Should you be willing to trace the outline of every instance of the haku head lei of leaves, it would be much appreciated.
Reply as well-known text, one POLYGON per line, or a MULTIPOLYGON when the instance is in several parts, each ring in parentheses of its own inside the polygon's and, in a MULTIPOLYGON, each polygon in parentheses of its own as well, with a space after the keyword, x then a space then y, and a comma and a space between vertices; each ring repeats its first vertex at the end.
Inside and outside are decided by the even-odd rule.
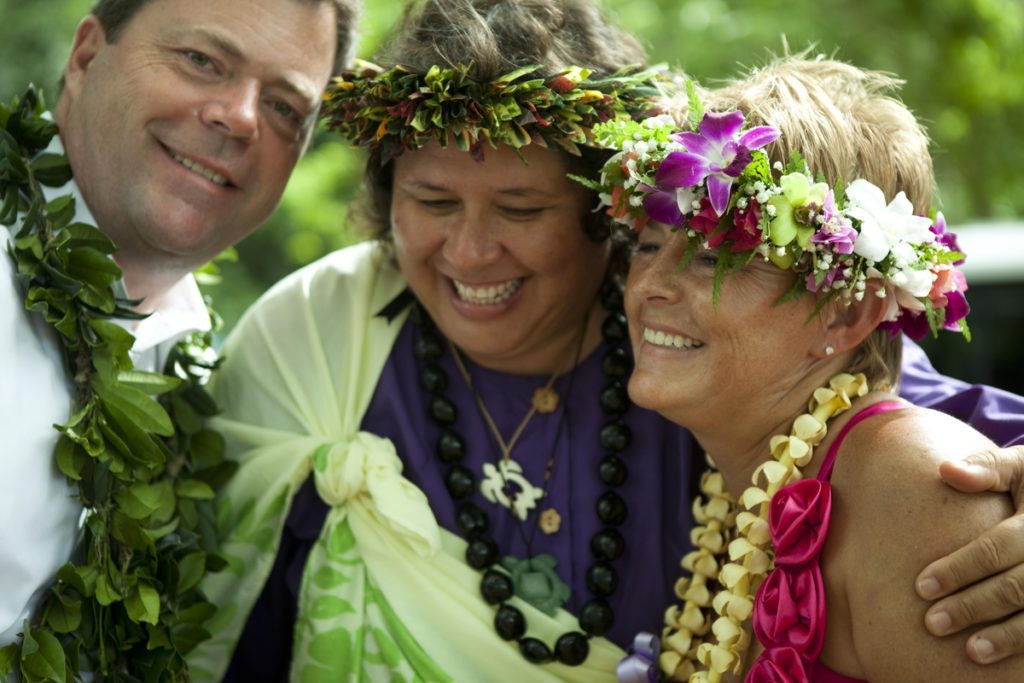
POLYGON ((882 328, 919 338, 942 329, 963 331, 968 339, 966 281, 958 266, 964 261, 953 233, 947 231, 941 212, 931 219, 917 214, 902 190, 888 203, 881 189, 863 178, 833 187, 813 176, 799 153, 794 153, 788 164, 771 164, 763 148, 782 134, 769 125, 746 129, 742 112, 704 113, 691 87, 689 130, 681 130, 668 115, 640 121, 615 121, 598 126, 595 134, 601 143, 619 151, 603 168, 600 183, 580 181, 597 191, 613 219, 639 231, 651 219, 685 231, 689 239, 681 267, 685 267, 699 249, 716 249, 715 298, 723 280, 758 256, 799 274, 788 297, 810 292, 826 293, 819 306, 835 295, 859 302, 865 296, 867 279, 879 278, 885 285, 877 290, 878 296, 891 298, 882 328))
POLYGON ((628 69, 603 79, 591 79, 589 70, 573 66, 549 78, 536 78, 537 64, 520 68, 483 84, 470 78, 470 66, 449 68, 433 67, 424 75, 399 66, 386 70, 366 62, 360 62, 356 69, 345 72, 328 85, 321 114, 330 129, 355 146, 380 147, 384 163, 405 151, 419 149, 434 140, 444 147, 452 144, 482 160, 485 144, 494 148, 503 144, 518 149, 528 144, 560 149, 579 156, 578 145, 595 146, 592 129, 598 123, 646 115, 661 92, 658 84, 660 69, 628 69))
POLYGON ((61 187, 73 177, 66 155, 44 153, 58 127, 44 117, 42 98, 31 89, 10 107, 0 104, 0 224, 19 225, 10 245, 0 245, 0 258, 14 258, 27 309, 51 325, 60 343, 75 396, 69 422, 56 426, 56 465, 72 485, 85 512, 79 549, 72 561, 63 566, 24 628, 21 641, 0 649, 0 681, 11 675, 24 683, 81 681, 86 671, 97 681, 185 682, 191 679, 184 655, 211 635, 205 626, 216 610, 197 587, 206 573, 226 565, 217 554, 213 490, 232 475, 235 465, 224 460, 224 440, 203 424, 217 409, 203 385, 216 363, 209 333, 196 333, 177 345, 169 354, 167 375, 135 370, 129 354, 135 338, 111 318, 141 318, 131 308, 138 304, 114 293, 122 273, 110 256, 117 248, 98 227, 75 221, 75 199, 69 194, 46 202, 41 187, 61 187))

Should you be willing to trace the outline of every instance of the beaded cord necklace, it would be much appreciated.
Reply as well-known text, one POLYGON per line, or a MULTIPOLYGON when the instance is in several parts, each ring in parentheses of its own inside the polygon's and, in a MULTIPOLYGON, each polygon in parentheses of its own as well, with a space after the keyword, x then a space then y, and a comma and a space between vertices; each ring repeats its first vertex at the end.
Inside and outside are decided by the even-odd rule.
MULTIPOLYGON (((527 509, 535 506, 535 500, 546 500, 554 469, 556 451, 567 420, 576 370, 579 364, 590 316, 588 310, 578 339, 570 371, 566 397, 566 405, 559 419, 555 436, 545 467, 542 488, 533 487, 523 476, 522 481, 534 490, 514 491, 505 471, 500 467, 493 473, 499 478, 503 491, 507 494, 506 503, 499 498, 492 498, 494 492, 485 490, 486 479, 481 485, 481 491, 487 499, 514 511, 516 518, 521 522, 525 522, 528 514, 527 509), (520 505, 520 495, 527 498, 528 506, 520 505)), ((531 409, 520 423, 512 439, 506 444, 463 362, 456 346, 448 339, 448 345, 456 364, 497 444, 502 452, 502 463, 511 463, 511 450, 534 412, 550 413, 556 409, 559 398, 553 388, 554 382, 560 373, 555 372, 544 386, 534 392, 531 409)), ((517 525, 526 548, 527 559, 519 565, 529 570, 535 559, 547 557, 543 562, 553 568, 555 561, 550 555, 535 555, 530 551, 538 527, 548 534, 556 533, 560 527, 560 517, 554 507, 549 507, 537 516, 537 523, 530 528, 529 534, 525 533, 522 524, 517 525)), ((557 591, 564 596, 552 609, 551 604, 537 606, 553 612, 570 594, 568 586, 559 580, 553 570, 550 574, 550 580, 561 586, 557 591)), ((488 463, 484 467, 485 473, 494 466, 488 463)), ((488 479, 495 479, 489 474, 488 479)))
POLYGON ((746 509, 739 512, 733 498, 726 489, 722 475, 712 467, 701 476, 702 497, 694 501, 695 526, 691 531, 691 540, 698 549, 685 555, 681 565, 691 574, 679 579, 675 589, 684 606, 673 605, 666 612, 659 665, 662 672, 674 680, 687 680, 691 683, 717 683, 730 674, 738 675, 743 669, 745 653, 752 639, 746 625, 753 612, 755 594, 774 564, 768 518, 772 496, 783 487, 801 479, 800 469, 812 460, 814 449, 827 435, 827 421, 850 408, 853 399, 869 392, 866 376, 841 373, 833 377, 827 386, 816 390, 809 402, 808 411, 793 422, 790 435, 776 435, 768 442, 772 457, 756 469, 752 477, 753 485, 740 496, 739 503, 746 509))
MULTIPOLYGON (((556 409, 559 398, 552 386, 560 373, 554 372, 545 385, 535 391, 531 407, 507 441, 502 436, 474 383, 457 347, 448 339, 448 347, 459 371, 472 394, 479 411, 501 452, 501 460, 497 466, 490 463, 485 464, 485 480, 481 485, 481 490, 487 500, 512 510, 519 521, 526 521, 530 510, 536 507, 536 502, 547 498, 548 484, 553 474, 554 462, 554 453, 550 454, 546 464, 541 487, 536 487, 526 477, 520 464, 512 458, 512 452, 533 416, 539 412, 547 415, 556 409), (521 490, 515 491, 517 485, 521 490)), ((554 443, 557 447, 568 411, 563 411, 554 443)), ((579 359, 579 346, 573 364, 573 374, 579 359)), ((571 377, 567 397, 571 395, 572 381, 571 377)), ((557 527, 547 533, 557 532, 557 527)))
POLYGON ((553 648, 539 639, 527 636, 527 624, 523 612, 507 602, 515 595, 515 588, 509 575, 499 567, 499 548, 490 533, 490 519, 486 511, 469 499, 477 488, 473 472, 460 463, 466 452, 465 440, 452 428, 458 417, 455 405, 443 394, 448 385, 447 376, 438 364, 443 348, 432 321, 419 305, 413 308, 411 318, 419 334, 413 351, 420 363, 420 384, 430 395, 430 415, 442 430, 435 449, 441 462, 449 467, 444 483, 457 506, 456 523, 467 540, 466 563, 482 572, 481 593, 488 603, 497 606, 494 622, 495 630, 505 640, 517 642, 521 653, 527 660, 538 664, 555 661, 572 666, 583 664, 589 653, 588 638, 604 635, 614 622, 614 614, 608 600, 618 587, 618 576, 611 563, 623 554, 626 540, 617 528, 626 520, 626 502, 614 489, 627 480, 627 470, 619 455, 630 444, 631 432, 622 417, 630 405, 624 382, 631 368, 631 362, 623 346, 628 334, 622 307, 622 292, 618 286, 609 284, 602 288, 602 302, 608 314, 602 325, 602 336, 612 347, 602 359, 602 368, 609 381, 602 391, 599 400, 607 419, 600 429, 600 442, 605 454, 598 464, 599 478, 610 488, 598 498, 597 515, 605 527, 590 540, 593 561, 587 571, 586 582, 592 598, 582 606, 578 619, 581 631, 569 631, 558 638, 553 648))

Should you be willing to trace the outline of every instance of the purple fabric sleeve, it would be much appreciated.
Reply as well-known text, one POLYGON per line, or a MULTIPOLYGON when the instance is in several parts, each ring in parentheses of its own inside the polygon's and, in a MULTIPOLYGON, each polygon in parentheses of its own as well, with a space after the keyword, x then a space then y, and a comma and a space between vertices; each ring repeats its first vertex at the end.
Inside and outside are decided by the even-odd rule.
POLYGON ((1024 398, 1005 391, 984 385, 973 385, 939 374, 933 367, 922 349, 909 339, 904 338, 904 356, 902 368, 901 395, 915 404, 944 412, 966 422, 1001 446, 1024 444, 1024 398))

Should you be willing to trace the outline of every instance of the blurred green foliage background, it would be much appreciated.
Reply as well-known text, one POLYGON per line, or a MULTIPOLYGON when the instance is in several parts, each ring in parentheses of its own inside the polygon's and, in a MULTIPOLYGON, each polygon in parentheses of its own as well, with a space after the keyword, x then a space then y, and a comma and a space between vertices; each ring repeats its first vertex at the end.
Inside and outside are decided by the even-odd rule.
MULTIPOLYGON (((736 73, 740 66, 758 65, 785 47, 795 51, 813 44, 817 50, 862 66, 896 73, 907 81, 901 97, 930 128, 941 206, 952 226, 972 219, 1024 217, 1024 165, 1020 160, 1024 125, 1024 2, 1020 0, 625 0, 604 0, 605 7, 643 41, 653 61, 665 61, 707 84, 736 73)), ((218 308, 230 325, 257 295, 284 274, 360 237, 347 205, 359 194, 361 156, 321 134, 294 174, 280 208, 271 221, 239 246, 239 262, 224 265, 225 282, 217 287, 218 308)), ((7 100, 31 81, 53 93, 78 20, 88 11, 92 0, 0 0, 0 92, 7 100)), ((366 0, 359 55, 368 58, 402 8, 402 0, 366 0)))

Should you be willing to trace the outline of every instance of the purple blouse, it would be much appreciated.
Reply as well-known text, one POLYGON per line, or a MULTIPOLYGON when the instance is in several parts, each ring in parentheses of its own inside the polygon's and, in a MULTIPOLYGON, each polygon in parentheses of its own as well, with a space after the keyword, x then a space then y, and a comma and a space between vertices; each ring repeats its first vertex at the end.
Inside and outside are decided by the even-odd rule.
MULTIPOLYGON (((540 487, 549 458, 555 458, 548 493, 522 524, 506 509, 485 500, 477 490, 473 500, 488 512, 493 535, 503 555, 552 554, 557 560, 556 570, 573 591, 565 608, 574 613, 591 597, 584 579, 592 558, 589 539, 603 527, 595 511, 597 499, 608 487, 598 480, 597 465, 604 454, 597 433, 606 420, 597 398, 608 381, 600 366, 607 347, 602 343, 573 373, 560 376, 553 384, 561 399, 555 413, 533 416, 511 453, 529 481, 540 487), (548 537, 536 526, 538 512, 553 506, 562 517, 561 530, 548 537), (553 454, 548 451, 565 419, 553 454)), ((664 609, 675 600, 672 587, 680 572, 679 560, 689 548, 690 500, 704 462, 698 447, 687 431, 635 406, 624 415, 633 439, 621 456, 628 468, 628 480, 616 490, 628 504, 628 514, 620 530, 626 539, 625 554, 613 563, 621 581, 610 600, 616 619, 607 637, 625 648, 639 630, 660 631, 664 609)), ((297 495, 287 520, 274 569, 247 623, 225 681, 287 681, 299 587, 305 562, 328 512, 309 479, 297 495)), ((440 525, 457 534, 455 506, 442 481, 447 468, 433 452, 439 429, 427 412, 427 394, 418 383, 418 365, 412 352, 416 334, 408 321, 400 332, 362 424, 363 430, 391 438, 404 462, 404 475, 426 493, 440 525)), ((919 405, 930 406, 967 421, 1001 445, 1024 442, 1024 398, 989 387, 973 386, 937 374, 919 347, 907 341, 903 369, 903 396, 919 405)), ((547 382, 547 376, 508 376, 465 361, 474 382, 504 439, 508 439, 529 409, 533 391, 547 382)), ((459 412, 454 428, 467 442, 464 462, 481 480, 483 464, 499 462, 501 454, 447 349, 440 362, 449 377, 447 395, 459 412)))

